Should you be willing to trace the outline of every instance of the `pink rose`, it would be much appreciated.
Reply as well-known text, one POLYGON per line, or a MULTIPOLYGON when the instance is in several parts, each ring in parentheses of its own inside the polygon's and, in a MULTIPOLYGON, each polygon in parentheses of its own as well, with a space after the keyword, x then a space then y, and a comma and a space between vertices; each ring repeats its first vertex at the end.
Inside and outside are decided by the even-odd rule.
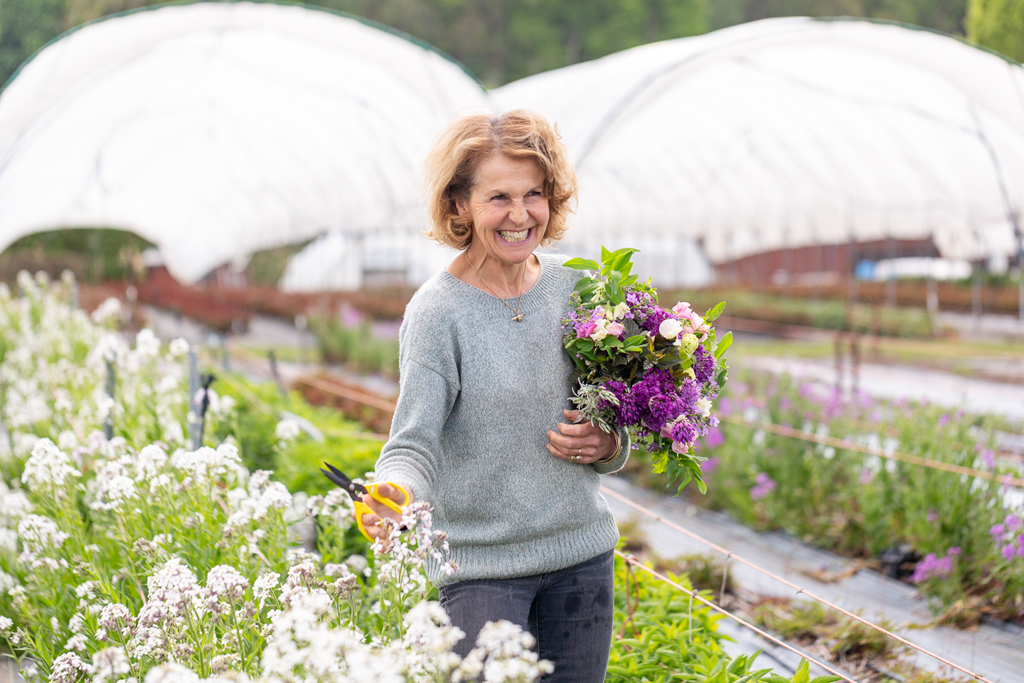
POLYGON ((682 442, 674 441, 672 444, 672 450, 679 454, 685 454, 689 452, 690 445, 682 442))
POLYGON ((617 337, 624 333, 624 328, 622 324, 617 322, 612 322, 606 327, 607 334, 613 336, 617 337))
POLYGON ((589 337, 595 332, 597 328, 597 324, 592 322, 581 326, 577 332, 577 338, 580 339, 589 337))

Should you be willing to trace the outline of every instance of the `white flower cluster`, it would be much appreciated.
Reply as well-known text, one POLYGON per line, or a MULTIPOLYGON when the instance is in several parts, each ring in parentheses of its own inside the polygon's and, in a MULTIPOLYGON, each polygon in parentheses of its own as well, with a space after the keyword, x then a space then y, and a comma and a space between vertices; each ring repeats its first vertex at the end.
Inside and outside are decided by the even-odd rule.
POLYGON ((170 464, 187 475, 185 482, 186 487, 193 483, 206 485, 220 481, 237 484, 244 483, 249 476, 241 461, 237 446, 226 442, 216 448, 202 447, 195 451, 177 451, 170 459, 170 464))
POLYGON ((458 568, 454 561, 444 559, 449 550, 447 533, 432 529, 432 509, 428 503, 416 502, 403 509, 403 515, 399 524, 390 524, 385 520, 384 528, 386 532, 375 540, 372 547, 375 552, 385 557, 386 561, 379 568, 380 581, 402 581, 405 585, 400 586, 400 590, 409 590, 415 587, 407 583, 422 579, 422 573, 401 571, 404 567, 422 568, 429 558, 438 563, 442 572, 448 576, 454 575, 458 568))
MULTIPOLYGON (((270 482, 271 471, 259 470, 249 477, 248 489, 238 488, 231 492, 231 500, 235 510, 230 516, 224 526, 224 534, 230 536, 234 531, 247 527, 253 523, 262 520, 270 509, 291 509, 292 497, 285 486, 279 482, 270 482)), ((253 533, 257 540, 261 535, 257 528, 253 533)))
POLYGON ((25 463, 22 480, 31 491, 41 494, 52 494, 61 498, 66 493, 63 489, 65 482, 72 478, 76 478, 82 476, 77 468, 71 466, 71 460, 49 438, 42 438, 35 442, 32 448, 31 455, 25 463))
MULTIPOLYGON (((58 439, 62 451, 73 452, 84 435, 102 428, 106 420, 112 420, 121 432, 130 433, 133 443, 160 440, 175 447, 185 443, 184 423, 187 398, 184 393, 183 348, 187 352, 188 343, 177 339, 166 356, 160 355, 160 342, 148 328, 137 333, 133 349, 120 335, 107 330, 106 323, 117 318, 120 308, 115 299, 105 301, 94 313, 93 318, 69 304, 73 277, 52 284, 44 277, 34 279, 26 273, 18 276, 22 297, 12 298, 6 289, 0 293, 0 347, 6 349, 0 367, 4 424, 10 431, 10 442, 0 437, 0 455, 11 452, 22 459, 37 435, 58 439), (115 380, 114 396, 107 395, 108 364, 115 380)), ((217 406, 223 411, 231 411, 232 403, 223 401, 217 406)))

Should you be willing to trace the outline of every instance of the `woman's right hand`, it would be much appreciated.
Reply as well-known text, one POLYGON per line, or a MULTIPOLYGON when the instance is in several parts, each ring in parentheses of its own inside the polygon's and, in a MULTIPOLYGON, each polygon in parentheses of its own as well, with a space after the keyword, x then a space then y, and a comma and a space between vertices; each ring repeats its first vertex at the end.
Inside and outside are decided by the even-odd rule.
MULTIPOLYGON (((380 525, 382 518, 388 518, 398 523, 401 518, 401 514, 394 511, 367 494, 363 494, 360 499, 371 509, 372 513, 363 512, 362 519, 363 527, 372 540, 376 540, 383 531, 380 525)), ((381 483, 376 490, 377 494, 393 501, 398 506, 408 505, 412 504, 414 499, 409 486, 403 486, 404 490, 409 491, 408 500, 402 489, 389 483, 381 483)))

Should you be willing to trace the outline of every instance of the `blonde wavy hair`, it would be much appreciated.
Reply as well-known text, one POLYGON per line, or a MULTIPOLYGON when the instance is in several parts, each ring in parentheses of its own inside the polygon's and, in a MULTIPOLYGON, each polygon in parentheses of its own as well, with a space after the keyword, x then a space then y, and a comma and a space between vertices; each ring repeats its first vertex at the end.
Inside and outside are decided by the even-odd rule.
POLYGON ((539 114, 526 110, 514 110, 497 116, 471 115, 457 120, 446 129, 426 158, 423 166, 431 228, 423 234, 443 245, 463 251, 471 245, 473 235, 471 220, 458 215, 456 199, 468 200, 477 180, 477 171, 481 162, 494 154, 502 154, 514 159, 534 159, 545 175, 543 192, 549 203, 549 220, 542 244, 547 245, 561 238, 567 228, 566 219, 571 210, 570 201, 576 193, 576 175, 557 129, 539 114))

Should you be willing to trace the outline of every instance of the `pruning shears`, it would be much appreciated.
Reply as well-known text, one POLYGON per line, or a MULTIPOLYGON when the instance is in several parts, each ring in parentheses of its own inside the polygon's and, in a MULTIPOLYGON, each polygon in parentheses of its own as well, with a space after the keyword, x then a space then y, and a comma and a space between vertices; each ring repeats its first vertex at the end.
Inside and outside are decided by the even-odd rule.
POLYGON ((364 514, 374 514, 373 510, 361 500, 361 494, 368 494, 376 501, 396 512, 402 514, 402 508, 409 503, 409 494, 401 485, 391 484, 403 494, 404 500, 399 504, 392 499, 379 494, 377 490, 381 483, 373 483, 364 485, 354 482, 336 467, 324 461, 325 469, 321 468, 321 472, 335 484, 346 491, 352 500, 355 510, 355 514, 358 527, 363 535, 369 540, 373 540, 367 532, 362 519, 364 514))

